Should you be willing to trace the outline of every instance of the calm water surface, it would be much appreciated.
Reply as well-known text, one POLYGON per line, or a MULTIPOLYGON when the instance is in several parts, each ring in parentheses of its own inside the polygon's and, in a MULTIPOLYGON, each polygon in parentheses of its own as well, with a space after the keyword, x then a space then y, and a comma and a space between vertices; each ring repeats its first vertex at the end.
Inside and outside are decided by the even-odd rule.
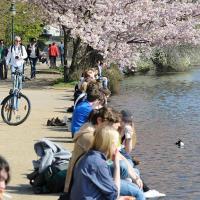
POLYGON ((152 189, 156 189, 168 195, 162 200, 200 200, 200 69, 195 69, 190 72, 156 77, 157 76, 137 76, 127 79, 122 83, 120 95, 112 97, 112 105, 119 110, 124 109, 128 109, 133 113, 135 125, 137 133, 138 142, 134 153, 142 162, 139 167, 141 171, 144 180, 152 189), (180 149, 174 143, 180 138, 185 142, 185 147, 180 149))

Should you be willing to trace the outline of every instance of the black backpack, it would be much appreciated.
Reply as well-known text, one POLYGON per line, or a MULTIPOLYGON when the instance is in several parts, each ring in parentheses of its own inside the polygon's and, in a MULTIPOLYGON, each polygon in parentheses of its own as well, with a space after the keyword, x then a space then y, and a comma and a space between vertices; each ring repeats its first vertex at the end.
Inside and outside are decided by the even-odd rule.
POLYGON ((35 194, 55 193, 62 192, 63 192, 65 183, 66 174, 67 168, 67 163, 60 165, 59 166, 55 164, 52 165, 47 167, 44 171, 45 172, 40 173, 38 172, 40 171, 36 170, 31 173, 27 175, 27 177, 29 180, 35 194))

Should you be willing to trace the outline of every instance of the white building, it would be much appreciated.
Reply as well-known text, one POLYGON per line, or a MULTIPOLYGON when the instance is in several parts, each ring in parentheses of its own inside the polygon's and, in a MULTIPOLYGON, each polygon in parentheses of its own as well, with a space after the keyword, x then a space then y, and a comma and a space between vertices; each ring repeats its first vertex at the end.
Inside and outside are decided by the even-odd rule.
POLYGON ((43 30, 43 34, 45 35, 56 36, 61 36, 62 35, 62 31, 60 27, 61 26, 55 25, 46 25, 43 30))

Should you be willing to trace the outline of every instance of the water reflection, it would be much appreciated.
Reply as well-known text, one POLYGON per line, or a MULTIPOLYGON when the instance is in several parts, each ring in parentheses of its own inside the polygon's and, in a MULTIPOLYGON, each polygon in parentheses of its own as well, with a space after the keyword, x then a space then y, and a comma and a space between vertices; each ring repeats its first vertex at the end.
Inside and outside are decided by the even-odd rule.
POLYGON ((145 180, 151 187, 167 194, 167 197, 162 199, 173 200, 179 199, 200 200, 200 173, 199 169, 200 139, 199 129, 200 125, 200 69, 196 69, 190 72, 157 77, 153 76, 139 76, 127 79, 123 82, 120 95, 112 97, 112 105, 120 110, 126 108, 130 109, 134 115, 134 119, 138 137, 138 143, 134 152, 142 161, 140 167, 145 180), (180 149, 174 144, 179 138, 183 139, 186 148, 180 149))

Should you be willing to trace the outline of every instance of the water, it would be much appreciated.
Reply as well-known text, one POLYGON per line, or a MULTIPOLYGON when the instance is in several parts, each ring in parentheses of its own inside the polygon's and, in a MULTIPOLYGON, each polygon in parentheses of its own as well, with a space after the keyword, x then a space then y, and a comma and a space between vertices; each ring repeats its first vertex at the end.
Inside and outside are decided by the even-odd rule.
POLYGON ((122 83, 120 95, 112 97, 112 106, 119 110, 124 109, 128 109, 133 113, 137 136, 138 141, 134 153, 142 162, 139 166, 144 180, 152 189, 156 189, 162 192, 166 193, 167 197, 161 199, 166 200, 200 200, 200 194, 200 135, 199 131, 200 125, 200 69, 195 69, 190 72, 156 77, 157 76, 137 76, 127 79, 122 83), (185 144, 184 148, 178 148, 175 144, 180 137, 185 144))

